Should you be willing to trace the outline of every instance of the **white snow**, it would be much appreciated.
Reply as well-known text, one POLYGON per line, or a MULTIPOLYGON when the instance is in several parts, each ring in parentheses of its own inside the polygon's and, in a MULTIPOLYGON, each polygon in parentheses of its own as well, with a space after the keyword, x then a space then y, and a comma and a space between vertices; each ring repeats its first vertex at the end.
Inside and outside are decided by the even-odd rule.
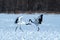
POLYGON ((39 25, 40 29, 40 31, 37 31, 37 28, 34 24, 30 25, 22 25, 22 29, 25 31, 23 33, 22 31, 18 29, 16 32, 15 29, 17 25, 15 24, 14 23, 14 22, 17 17, 22 15, 23 17, 24 15, 23 20, 27 22, 28 22, 28 20, 30 17, 33 21, 34 19, 35 18, 39 15, 41 14, 0 14, 0 40, 60 40, 60 14, 44 14, 43 16, 43 20, 42 24, 39 25))

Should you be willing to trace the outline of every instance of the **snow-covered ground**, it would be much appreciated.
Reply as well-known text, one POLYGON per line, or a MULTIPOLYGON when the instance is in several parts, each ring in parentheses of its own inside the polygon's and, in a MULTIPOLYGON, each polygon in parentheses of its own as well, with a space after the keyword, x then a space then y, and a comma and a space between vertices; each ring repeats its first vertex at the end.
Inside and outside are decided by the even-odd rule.
POLYGON ((34 24, 30 25, 21 25, 23 30, 25 31, 23 33, 22 31, 18 29, 19 30, 15 31, 16 26, 18 26, 13 22, 15 21, 17 17, 22 16, 23 16, 23 21, 28 22, 28 20, 30 17, 33 21, 34 19, 35 18, 41 14, 0 14, 0 40, 60 40, 60 14, 43 14, 43 20, 42 24, 39 25, 40 29, 40 31, 37 31, 37 28, 34 24))

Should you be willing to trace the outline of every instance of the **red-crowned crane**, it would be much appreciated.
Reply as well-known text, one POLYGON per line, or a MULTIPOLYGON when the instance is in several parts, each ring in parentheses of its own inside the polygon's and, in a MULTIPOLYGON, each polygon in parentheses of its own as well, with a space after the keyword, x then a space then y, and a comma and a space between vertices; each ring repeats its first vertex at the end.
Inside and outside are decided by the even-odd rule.
MULTIPOLYGON (((21 25, 31 25, 30 23, 25 23, 27 22, 22 21, 23 16, 19 16, 21 17, 17 17, 16 21, 15 19, 15 24, 16 24, 20 25, 20 30, 23 31, 21 27, 21 25)), ((18 27, 18 25, 15 30, 16 31, 18 27)))
MULTIPOLYGON (((42 23, 43 19, 43 14, 42 14, 37 17, 39 18, 36 18, 33 22, 30 18, 29 21, 30 22, 36 25, 37 26, 40 24, 42 23)), ((38 29, 37 31, 41 30, 40 29, 41 28, 37 27, 38 29)))

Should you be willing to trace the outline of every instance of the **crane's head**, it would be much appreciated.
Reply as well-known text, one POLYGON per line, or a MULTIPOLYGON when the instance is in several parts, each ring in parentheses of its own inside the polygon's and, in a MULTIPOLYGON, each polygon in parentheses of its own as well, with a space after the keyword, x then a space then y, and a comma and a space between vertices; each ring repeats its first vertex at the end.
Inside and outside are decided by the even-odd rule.
POLYGON ((43 16, 43 14, 40 15, 43 16))
POLYGON ((33 22, 32 23, 34 22, 30 19, 29 18, 29 22, 33 22))

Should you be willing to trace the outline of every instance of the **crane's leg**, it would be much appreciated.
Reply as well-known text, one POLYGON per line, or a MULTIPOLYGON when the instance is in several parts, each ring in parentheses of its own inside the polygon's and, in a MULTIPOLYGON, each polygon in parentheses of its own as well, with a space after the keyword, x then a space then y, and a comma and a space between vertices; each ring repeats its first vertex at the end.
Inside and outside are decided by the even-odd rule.
POLYGON ((17 30, 18 26, 15 28, 15 32, 17 30))
POLYGON ((20 30, 23 32, 22 28, 20 26, 20 30))
POLYGON ((22 27, 21 29, 21 24, 19 29, 23 32, 22 27))
POLYGON ((39 26, 37 31, 41 30, 40 29, 39 26))

